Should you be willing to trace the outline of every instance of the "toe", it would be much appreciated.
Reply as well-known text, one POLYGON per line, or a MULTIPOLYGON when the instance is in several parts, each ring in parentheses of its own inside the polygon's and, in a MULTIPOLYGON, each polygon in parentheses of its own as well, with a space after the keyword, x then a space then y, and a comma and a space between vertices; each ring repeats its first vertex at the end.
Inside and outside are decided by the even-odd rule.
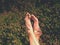
POLYGON ((25 17, 25 21, 30 20, 31 16, 28 12, 25 17))
POLYGON ((32 13, 31 19, 35 22, 38 22, 37 16, 36 18, 32 13))

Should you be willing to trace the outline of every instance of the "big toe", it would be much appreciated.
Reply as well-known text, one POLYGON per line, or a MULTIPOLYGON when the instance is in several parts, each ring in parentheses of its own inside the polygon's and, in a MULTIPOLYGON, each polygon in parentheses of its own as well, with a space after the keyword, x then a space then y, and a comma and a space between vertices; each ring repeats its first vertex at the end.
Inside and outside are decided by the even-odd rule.
POLYGON ((31 19, 35 22, 38 22, 37 16, 36 18, 32 13, 31 19))
POLYGON ((25 19, 26 20, 30 19, 31 17, 31 15, 27 12, 25 19))

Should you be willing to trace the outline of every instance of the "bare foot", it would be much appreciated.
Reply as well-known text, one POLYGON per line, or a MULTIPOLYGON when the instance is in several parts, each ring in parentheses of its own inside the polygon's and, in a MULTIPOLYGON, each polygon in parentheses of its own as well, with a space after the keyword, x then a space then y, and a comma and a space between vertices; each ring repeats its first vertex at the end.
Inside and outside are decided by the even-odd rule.
POLYGON ((39 39, 42 34, 42 32, 39 26, 39 22, 37 17, 36 17, 32 14, 31 18, 34 22, 33 29, 34 29, 34 33, 37 39, 39 40, 39 39))
POLYGON ((30 19, 31 19, 31 15, 28 13, 27 12, 25 19, 25 23, 27 30, 31 30, 29 29, 33 27, 32 26, 30 19))

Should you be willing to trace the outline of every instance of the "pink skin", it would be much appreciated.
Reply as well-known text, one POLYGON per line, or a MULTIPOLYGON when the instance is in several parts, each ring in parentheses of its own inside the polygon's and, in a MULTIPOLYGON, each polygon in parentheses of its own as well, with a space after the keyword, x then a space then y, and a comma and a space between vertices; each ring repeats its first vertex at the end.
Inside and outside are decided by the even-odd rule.
POLYGON ((39 41, 39 39, 42 34, 42 32, 39 26, 39 23, 38 18, 33 15, 34 14, 30 15, 29 13, 27 13, 25 18, 25 22, 28 34, 30 40, 33 40, 30 30, 30 28, 33 28, 34 36, 35 35, 37 40, 39 41), (31 20, 35 21, 34 22, 32 27, 31 20), (40 31, 38 32, 34 32, 35 31, 40 31))

